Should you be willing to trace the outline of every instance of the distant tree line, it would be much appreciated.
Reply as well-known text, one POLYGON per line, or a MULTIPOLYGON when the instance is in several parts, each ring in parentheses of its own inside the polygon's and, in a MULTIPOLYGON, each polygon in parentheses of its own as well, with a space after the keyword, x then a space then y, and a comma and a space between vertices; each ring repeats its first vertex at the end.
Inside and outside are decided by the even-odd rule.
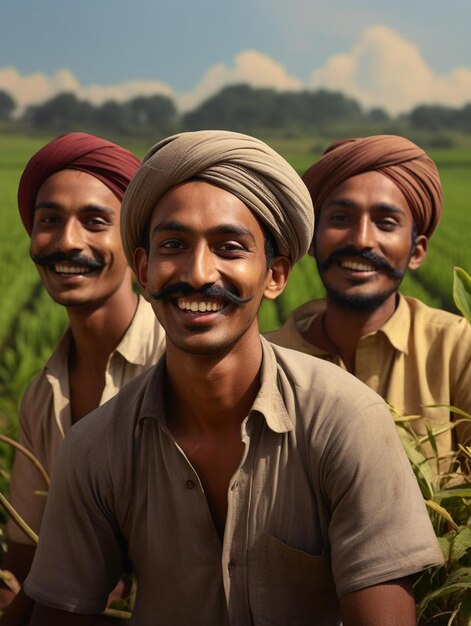
MULTIPOLYGON (((226 87, 191 111, 180 114, 171 98, 161 95, 135 97, 123 103, 111 100, 97 106, 70 93, 61 93, 43 103, 29 106, 20 116, 14 116, 17 106, 10 94, 0 89, 0 119, 3 127, 19 128, 42 132, 56 133, 79 129, 91 132, 102 132, 111 135, 143 136, 149 133, 165 135, 182 130, 221 128, 245 132, 265 130, 270 131, 282 130, 296 132, 311 129, 328 132, 336 125, 343 124, 387 126, 396 122, 382 108, 366 110, 356 101, 341 93, 324 90, 293 92, 280 92, 273 89, 256 88, 243 84, 226 87)), ((408 114, 401 116, 401 122, 407 122, 411 129, 421 131, 451 131, 471 133, 471 102, 460 109, 435 105, 422 105, 415 108, 408 114)))

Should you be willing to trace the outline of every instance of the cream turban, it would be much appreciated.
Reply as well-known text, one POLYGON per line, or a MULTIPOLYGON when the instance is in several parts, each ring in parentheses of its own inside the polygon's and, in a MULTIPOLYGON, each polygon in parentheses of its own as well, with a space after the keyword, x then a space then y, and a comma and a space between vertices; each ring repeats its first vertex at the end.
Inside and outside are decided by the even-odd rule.
POLYGON ((399 136, 387 135, 377 135, 368 137, 343 140, 332 144, 317 162, 306 171, 302 177, 310 192, 316 212, 321 208, 328 195, 346 179, 368 171, 378 171, 393 181, 404 195, 414 218, 419 233, 430 237, 438 223, 441 214, 443 201, 441 184, 436 166, 423 150, 407 139, 399 136))
POLYGON ((240 199, 273 234, 277 242, 280 253, 289 257, 293 263, 306 253, 313 235, 314 215, 312 203, 306 187, 294 169, 276 152, 258 139, 234 132, 213 130, 181 133, 160 141, 147 152, 139 169, 126 190, 121 209, 121 230, 124 249, 129 262, 132 267, 134 250, 142 244, 156 204, 169 189, 196 177, 231 193, 240 199))

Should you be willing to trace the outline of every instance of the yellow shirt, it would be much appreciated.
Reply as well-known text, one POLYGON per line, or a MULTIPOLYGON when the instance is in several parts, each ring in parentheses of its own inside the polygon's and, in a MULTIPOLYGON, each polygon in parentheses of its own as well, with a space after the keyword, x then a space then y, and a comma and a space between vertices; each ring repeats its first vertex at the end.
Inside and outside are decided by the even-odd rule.
POLYGON ((420 491, 396 433, 391 415, 380 397, 342 369, 306 355, 270 344, 262 339, 263 354, 258 395, 240 429, 245 451, 227 489, 228 509, 223 542, 216 531, 199 477, 167 428, 165 412, 165 359, 125 387, 116 397, 77 423, 65 440, 56 465, 35 560, 24 591, 35 600, 60 609, 84 613, 100 612, 121 571, 123 559, 128 554, 135 568, 138 589, 132 623, 141 626, 164 624, 175 626, 231 626, 309 624, 333 626, 340 624, 338 597, 355 590, 409 575, 443 561, 420 491))
MULTIPOLYGON (((71 339, 70 329, 68 329, 45 366, 29 385, 23 397, 20 408, 20 425, 19 442, 37 457, 50 475, 62 442, 72 425, 69 397, 68 356, 71 339)), ((111 398, 130 380, 154 365, 165 349, 165 332, 158 322, 149 303, 140 295, 137 310, 129 327, 119 344, 109 357, 105 374, 105 382, 100 405, 111 398)), ((22 453, 15 453, 10 485, 10 502, 34 531, 38 533, 45 505, 45 497, 34 492, 47 490, 47 486, 35 466, 22 453)), ((9 539, 18 543, 31 544, 31 540, 9 519, 7 530, 9 539)))
MULTIPOLYGON (((447 427, 454 418, 447 407, 431 408, 433 404, 453 405, 471 414, 471 327, 465 318, 437 309, 431 308, 416 299, 400 295, 398 306, 392 317, 378 330, 362 337, 357 346, 355 362, 355 375, 382 397, 403 415, 423 415, 427 420, 411 421, 411 425, 417 434, 425 437, 428 423, 435 431, 447 427)), ((269 341, 328 360, 345 369, 345 365, 338 356, 330 354, 306 341, 304 335, 315 317, 326 309, 325 299, 305 303, 293 312, 281 328, 265 335, 269 341)), ((456 448, 456 441, 469 444, 471 440, 471 421, 457 424, 456 430, 448 430, 437 437, 439 455, 445 455, 456 448)), ((427 457, 434 456, 431 447, 425 443, 424 448, 427 457)))

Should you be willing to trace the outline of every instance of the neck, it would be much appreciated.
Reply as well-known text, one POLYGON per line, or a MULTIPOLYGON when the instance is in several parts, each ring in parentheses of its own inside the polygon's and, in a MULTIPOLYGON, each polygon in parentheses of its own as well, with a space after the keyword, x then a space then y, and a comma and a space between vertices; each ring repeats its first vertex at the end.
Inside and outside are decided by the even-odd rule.
POLYGON ((248 331, 237 344, 217 354, 209 355, 197 355, 184 352, 168 341, 166 355, 168 385, 167 402, 167 415, 170 427, 174 435, 184 432, 224 432, 235 428, 240 429, 240 425, 247 415, 259 390, 259 374, 262 358, 262 349, 257 327, 256 332, 248 331))
POLYGON ((393 293, 380 307, 373 311, 358 311, 340 306, 327 297, 325 311, 321 316, 317 316, 308 332, 308 339, 314 344, 340 357, 349 371, 355 373, 355 358, 357 346, 360 339, 366 335, 376 331, 382 327, 393 314, 397 305, 397 294, 393 293))
POLYGON ((138 302, 138 296, 132 289, 131 285, 123 286, 103 303, 91 306, 71 307, 67 309, 74 346, 72 362, 68 365, 73 367, 86 366, 92 371, 102 373, 105 369, 109 356, 117 346, 126 332, 135 314, 138 302))

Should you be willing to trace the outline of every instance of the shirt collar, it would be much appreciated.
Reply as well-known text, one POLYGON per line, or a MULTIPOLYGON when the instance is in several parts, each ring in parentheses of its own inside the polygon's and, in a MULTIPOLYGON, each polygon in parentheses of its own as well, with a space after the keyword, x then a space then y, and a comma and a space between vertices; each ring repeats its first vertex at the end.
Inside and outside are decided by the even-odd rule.
MULTIPOLYGON (((260 387, 249 414, 258 413, 263 415, 270 429, 278 433, 286 432, 293 429, 293 424, 290 418, 278 385, 279 372, 275 354, 268 341, 260 337, 262 345, 262 362, 259 375, 260 379, 260 387)), ((164 384, 166 367, 164 355, 154 367, 145 392, 139 416, 139 421, 148 418, 154 418, 163 423, 165 422, 164 384)))
POLYGON ((143 333, 149 334, 150 330, 154 328, 156 321, 155 315, 151 306, 142 296, 139 296, 138 306, 130 325, 114 352, 119 352, 124 359, 128 362, 135 365, 146 365, 149 361, 149 352, 152 347, 152 341, 143 341, 143 333))
POLYGON ((409 307, 406 298, 398 292, 398 304, 393 314, 381 328, 378 332, 382 332, 388 339, 395 349, 405 354, 408 354, 408 344, 411 322, 411 316, 409 307))

